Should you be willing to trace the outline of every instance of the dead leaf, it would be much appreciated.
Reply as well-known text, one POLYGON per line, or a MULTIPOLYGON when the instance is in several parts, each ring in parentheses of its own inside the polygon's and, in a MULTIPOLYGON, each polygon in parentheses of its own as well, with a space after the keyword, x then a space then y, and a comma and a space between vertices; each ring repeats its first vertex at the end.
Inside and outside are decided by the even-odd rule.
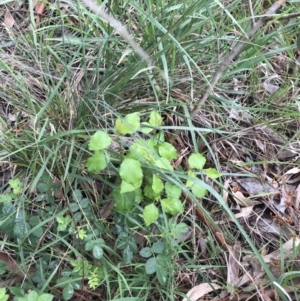
POLYGON ((275 260, 279 260, 279 261, 283 260, 282 257, 282 253, 284 256, 284 260, 291 258, 293 258, 293 255, 295 250, 300 244, 300 238, 296 237, 295 237, 286 242, 282 245, 282 249, 280 248, 267 255, 266 255, 263 257, 265 262, 268 263, 270 263, 275 260))
POLYGON ((42 2, 37 2, 35 5, 34 10, 35 8, 35 13, 38 15, 43 15, 45 8, 45 4, 42 2))
POLYGON ((4 25, 5 24, 7 28, 12 28, 14 26, 15 22, 15 21, 13 17, 9 11, 10 10, 6 10, 4 21, 4 25))
POLYGON ((235 213, 235 217, 238 219, 239 218, 247 218, 251 215, 253 214, 253 207, 255 206, 248 206, 250 207, 245 207, 240 210, 242 211, 236 214, 235 213))
POLYGON ((227 289, 230 294, 234 293, 235 289, 235 288, 238 284, 239 280, 240 260, 241 250, 241 246, 239 242, 238 242, 233 246, 228 246, 229 254, 228 253, 227 268, 227 289))
POLYGON ((271 95, 275 93, 279 88, 279 86, 278 85, 270 84, 266 82, 264 82, 263 85, 267 93, 271 95))
POLYGON ((251 177, 245 178, 247 177, 243 178, 240 178, 236 180, 251 196, 251 197, 261 195, 259 196, 263 196, 277 193, 277 192, 268 182, 262 181, 260 179, 253 177, 249 178, 251 177))
MULTIPOLYGON (((0 252, 0 261, 2 261, 6 263, 7 267, 7 271, 11 272, 15 274, 11 278, 6 281, 1 281, 0 284, 0 288, 10 286, 14 284, 14 283, 21 282, 24 277, 26 277, 26 275, 21 268, 21 264, 20 264, 12 258, 9 254, 4 252, 0 252)), ((35 270, 32 266, 28 271, 28 275, 31 276, 34 274, 35 270)))
POLYGON ((261 234, 268 235, 282 236, 286 238, 290 237, 291 234, 292 236, 292 231, 288 226, 284 224, 281 226, 278 221, 272 219, 267 216, 262 216, 264 217, 260 217, 255 221, 251 221, 250 223, 251 225, 256 227, 261 233, 261 234))
POLYGON ((240 205, 241 206, 247 206, 245 207, 253 206, 260 202, 254 201, 244 196, 242 192, 240 191, 233 191, 232 194, 236 203, 240 205))
POLYGON ((182 301, 195 301, 202 297, 203 296, 215 290, 218 290, 222 288, 218 285, 214 283, 203 283, 194 287, 186 294, 189 299, 184 297, 182 301))
POLYGON ((300 145, 299 141, 294 141, 294 142, 287 144, 282 144, 284 145, 279 151, 277 154, 277 158, 282 161, 289 160, 297 156, 300 152, 300 145))

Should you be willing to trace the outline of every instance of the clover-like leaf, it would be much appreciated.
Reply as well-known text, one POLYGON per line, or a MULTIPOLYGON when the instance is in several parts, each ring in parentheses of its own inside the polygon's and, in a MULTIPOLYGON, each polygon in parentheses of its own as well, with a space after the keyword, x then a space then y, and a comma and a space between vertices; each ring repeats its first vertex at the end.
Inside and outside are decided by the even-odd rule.
POLYGON ((150 247, 146 247, 142 249, 141 249, 139 253, 140 255, 141 256, 145 258, 148 258, 152 256, 152 252, 150 247))
POLYGON ((204 169, 205 174, 211 179, 215 179, 221 176, 222 174, 214 168, 207 168, 209 169, 204 169))
POLYGON ((162 199, 161 202, 162 207, 166 213, 168 213, 172 215, 180 214, 183 213, 184 209, 183 205, 180 199, 176 198, 165 198, 167 199, 162 199))
POLYGON ((176 159, 178 155, 177 152, 177 151, 173 145, 167 142, 164 142, 160 144, 158 148, 160 156, 167 159, 176 159))
POLYGON ((163 158, 159 158, 161 159, 155 160, 154 164, 156 164, 154 165, 162 169, 166 169, 172 171, 174 170, 173 166, 172 166, 168 160, 169 159, 163 158))
POLYGON ((94 155, 89 158, 88 159, 86 165, 88 169, 89 172, 98 173, 107 167, 108 161, 108 159, 102 151, 95 151, 94 155))
POLYGON ((163 182, 158 176, 154 175, 153 176, 152 188, 153 190, 156 194, 160 194, 164 188, 164 186, 163 182))
MULTIPOLYGON (((188 173, 189 178, 195 179, 197 178, 195 173, 193 171, 189 170, 188 173)), ((196 183, 194 182, 193 181, 188 179, 186 183, 186 187, 190 188, 191 187, 196 183)))
POLYGON ((89 150, 93 151, 97 151, 102 150, 106 148, 110 145, 112 140, 110 136, 105 132, 100 130, 98 130, 95 134, 91 136, 90 141, 88 146, 89 150))
POLYGON ((67 283, 64 287, 62 297, 63 295, 63 299, 67 301, 68 300, 72 298, 74 293, 74 289, 72 285, 70 284, 72 283, 67 283))
POLYGON ((93 248, 93 257, 97 259, 101 259, 103 255, 104 252, 103 251, 102 247, 99 245, 95 245, 93 248))
POLYGON ((141 124, 144 126, 142 127, 141 132, 145 134, 150 134, 153 130, 153 129, 150 123, 148 122, 142 122, 141 124))
POLYGON ((116 121, 115 126, 117 133, 119 133, 123 135, 130 134, 134 133, 135 131, 139 130, 140 126, 140 113, 136 112, 134 113, 132 113, 125 116, 123 120, 122 120, 118 118, 116 121))
POLYGON ((142 183, 143 173, 140 162, 134 159, 129 158, 125 158, 120 167, 119 174, 121 178, 125 183, 123 185, 123 191, 121 187, 121 192, 132 191, 140 187, 142 183), (130 188, 129 185, 133 185, 130 188), (133 187, 135 189, 129 189, 133 187))
POLYGON ((114 190, 112 195, 113 195, 114 206, 117 211, 122 212, 127 212, 131 211, 134 207, 136 202, 136 193, 134 192, 121 193, 120 190, 120 188, 114 190))
POLYGON ((198 154, 193 153, 188 159, 188 162, 190 167, 193 168, 200 170, 202 170, 202 169, 206 162, 206 158, 201 154, 197 153, 198 154))
POLYGON ((156 221, 159 215, 159 211, 157 207, 152 203, 152 204, 147 205, 144 209, 143 214, 143 216, 146 226, 152 225, 151 224, 156 221))
POLYGON ((127 182, 123 180, 122 179, 121 188, 120 192, 123 193, 131 192, 136 190, 138 188, 134 186, 134 185, 127 182))
POLYGON ((14 178, 16 179, 12 179, 8 181, 9 184, 13 190, 13 193, 19 195, 17 194, 21 194, 22 190, 23 184, 20 180, 19 178, 14 178))
POLYGON ((149 120, 150 125, 157 127, 157 126, 161 126, 162 124, 162 118, 158 111, 156 110, 155 110, 151 112, 149 120))
POLYGON ((167 193, 168 198, 180 198, 182 192, 180 187, 173 185, 168 182, 165 185, 166 195, 167 193))
POLYGON ((206 194, 206 188, 204 188, 204 187, 197 184, 196 184, 194 185, 193 185, 191 189, 194 195, 199 198, 203 198, 206 194))
POLYGON ((156 272, 157 268, 157 264, 156 259, 155 257, 152 257, 148 259, 145 266, 146 274, 150 275, 156 272))

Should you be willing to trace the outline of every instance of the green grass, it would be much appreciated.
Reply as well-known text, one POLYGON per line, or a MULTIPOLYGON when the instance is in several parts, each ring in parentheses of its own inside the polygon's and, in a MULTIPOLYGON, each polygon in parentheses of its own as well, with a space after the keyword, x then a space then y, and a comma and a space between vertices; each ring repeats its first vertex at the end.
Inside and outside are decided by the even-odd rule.
MULTIPOLYGON (((288 13, 300 12, 295 2, 289 2, 280 8, 274 21, 268 21, 243 48, 240 54, 228 67, 208 100, 201 108, 195 121, 190 118, 192 110, 210 82, 218 65, 247 33, 252 25, 248 2, 234 0, 224 6, 220 1, 105 1, 108 12, 125 25, 140 45, 152 58, 156 67, 151 70, 109 24, 84 7, 80 1, 47 2, 43 17, 36 23, 32 0, 18 8, 18 1, 6 1, 1 12, 1 23, 7 8, 16 23, 12 28, 1 26, 2 44, 0 48, 0 119, 1 167, 0 230, 3 252, 11 255, 27 274, 24 281, 16 281, 14 294, 21 300, 30 290, 51 295, 58 300, 90 295, 101 300, 181 300, 191 288, 202 283, 215 283, 227 290, 228 250, 224 251, 217 242, 211 227, 220 231, 227 242, 240 242, 242 256, 251 255, 257 258, 265 272, 263 278, 234 288, 234 293, 238 295, 255 283, 253 293, 261 293, 260 285, 277 289, 281 300, 289 300, 283 293, 284 286, 290 286, 297 296, 298 289, 294 281, 297 256, 293 256, 288 264, 284 264, 283 245, 288 237, 267 237, 258 226, 250 225, 247 219, 237 219, 233 191, 225 184, 230 177, 242 178, 253 174, 249 168, 261 166, 260 180, 265 172, 271 178, 279 181, 286 171, 296 165, 290 160, 279 161, 276 151, 297 140, 299 135, 299 63, 295 57, 299 17, 287 18, 288 13), (142 121, 146 121, 153 110, 158 110, 165 120, 161 130, 169 140, 171 133, 180 130, 183 143, 174 144, 179 152, 188 147, 178 168, 171 172, 162 172, 159 167, 142 165, 168 183, 175 185, 188 195, 192 203, 183 198, 185 209, 184 214, 172 217, 160 211, 160 215, 154 226, 145 226, 141 215, 149 200, 145 199, 130 212, 120 213, 113 209, 113 193, 120 184, 120 178, 116 175, 128 147, 128 140, 115 132, 115 121, 129 113, 140 112, 142 121), (89 139, 98 130, 106 131, 122 147, 109 150, 111 163, 106 170, 96 174, 87 171, 86 162, 92 154, 88 147, 89 139), (206 168, 217 168, 223 176, 213 181, 198 171, 196 182, 208 190, 204 199, 197 198, 184 185, 189 178, 186 172, 189 153, 197 150, 207 158, 206 168), (163 252, 152 254, 161 274, 147 274, 147 258, 140 255, 141 250, 156 244, 163 244, 163 252), (267 248, 268 253, 281 248, 281 274, 277 275, 264 260, 263 251, 267 248), (185 223, 190 231, 187 237, 174 241, 174 228, 185 223), (284 140, 284 145, 275 146, 276 142, 269 133, 260 130, 265 126, 271 129, 284 140), (96 252, 104 251, 99 260, 86 247, 87 241, 97 241, 96 252), (21 192, 12 194, 12 188, 8 181, 11 177, 21 180, 21 192), (275 85, 281 83, 276 93, 269 95, 262 84, 268 80, 275 85), (232 118, 235 109, 253 116, 250 123, 241 117, 232 118), (194 208, 200 209, 206 221, 200 219, 194 208), (79 231, 85 231, 86 240, 78 238, 79 231), (185 98, 178 98, 177 89, 185 98), (97 284, 94 289, 90 286, 93 281, 97 284), (35 274, 27 272, 31 266, 35 274)), ((257 19, 272 4, 258 0, 252 8, 257 19)), ((0 266, 1 281, 15 279, 15 273, 0 266)), ((299 214, 295 210, 294 233, 298 236, 296 220, 299 214)), ((146 139, 147 135, 139 133, 131 139, 146 139)), ((211 298, 221 292, 211 292, 211 298)), ((299 250, 294 246, 294 255, 299 250)), ((245 273, 240 268, 240 277, 245 273)))

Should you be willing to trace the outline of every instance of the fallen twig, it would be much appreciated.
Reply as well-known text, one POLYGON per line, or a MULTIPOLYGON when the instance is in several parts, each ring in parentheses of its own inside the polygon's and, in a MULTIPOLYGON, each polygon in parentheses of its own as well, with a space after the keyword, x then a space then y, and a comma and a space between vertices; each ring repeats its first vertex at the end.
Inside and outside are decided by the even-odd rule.
POLYGON ((90 8, 93 12, 101 18, 108 22, 111 26, 115 28, 117 31, 133 49, 140 57, 143 60, 147 63, 148 67, 154 66, 152 61, 149 55, 136 43, 131 35, 124 25, 119 21, 112 16, 106 13, 102 8, 97 5, 97 3, 91 0, 82 0, 86 7, 90 8))

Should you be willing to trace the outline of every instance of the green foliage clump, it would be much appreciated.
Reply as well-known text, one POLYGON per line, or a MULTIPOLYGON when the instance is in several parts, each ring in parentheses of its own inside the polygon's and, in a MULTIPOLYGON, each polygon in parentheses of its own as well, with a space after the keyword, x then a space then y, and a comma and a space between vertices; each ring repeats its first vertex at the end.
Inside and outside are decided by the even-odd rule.
MULTIPOLYGON (((115 132, 119 135, 132 135, 133 141, 127 154, 122 157, 118 172, 122 184, 114 189, 113 196, 115 210, 125 213, 132 211, 143 201, 143 210, 142 215, 145 225, 149 226, 157 221, 161 212, 164 212, 173 216, 184 213, 184 206, 181 199, 182 188, 173 184, 166 176, 174 172, 173 161, 178 158, 178 153, 174 146, 165 140, 165 136, 164 131, 160 129, 163 121, 162 116, 155 110, 150 113, 148 122, 141 122, 139 113, 132 113, 125 116, 122 120, 118 118, 115 123, 115 132), (137 132, 143 133, 139 136, 137 132)), ((206 193, 206 189, 198 183, 196 172, 202 172, 213 180, 221 175, 215 168, 203 169, 206 162, 205 158, 202 154, 194 153, 189 156, 188 161, 190 168, 187 172, 188 179, 184 187, 191 190, 193 194, 197 197, 203 198, 206 193)), ((86 165, 89 171, 94 172, 99 172, 103 170, 108 166, 109 156, 101 150, 108 148, 112 140, 108 134, 100 130, 90 138, 89 149, 95 152, 88 160, 86 165)))

